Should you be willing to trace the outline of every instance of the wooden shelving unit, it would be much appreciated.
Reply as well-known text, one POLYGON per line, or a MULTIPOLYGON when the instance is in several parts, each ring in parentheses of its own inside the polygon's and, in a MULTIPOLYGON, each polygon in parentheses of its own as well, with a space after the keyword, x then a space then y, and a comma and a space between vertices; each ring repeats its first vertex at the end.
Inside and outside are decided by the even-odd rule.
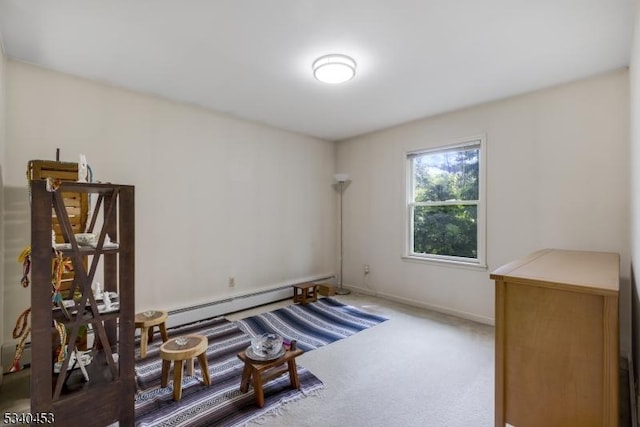
POLYGON ((54 412, 56 425, 82 425, 105 426, 119 420, 121 426, 133 425, 135 384, 134 357, 134 187, 122 185, 63 182, 56 191, 47 191, 46 181, 31 181, 31 212, 32 280, 31 291, 32 327, 31 412, 54 412), (52 222, 54 214, 57 218, 64 239, 71 247, 62 251, 65 257, 69 257, 75 272, 69 295, 76 295, 75 300, 68 301, 67 316, 52 301, 52 262, 56 254, 52 246, 52 222), (94 232, 98 237, 96 248, 78 246, 64 202, 64 193, 98 194, 96 204, 87 232, 94 232), (92 352, 93 360, 87 367, 89 381, 85 380, 80 369, 72 370, 69 362, 80 330, 90 324, 96 337, 92 352), (118 293, 119 307, 115 311, 101 312, 93 295, 91 287, 99 267, 103 272, 104 290, 118 293), (66 357, 58 374, 54 373, 54 344, 56 333, 53 319, 64 324, 69 331, 66 357), (103 245, 107 234, 119 247, 109 249, 103 245), (99 222, 103 224, 99 231, 93 230, 99 222), (101 211, 102 221, 97 220, 101 211))

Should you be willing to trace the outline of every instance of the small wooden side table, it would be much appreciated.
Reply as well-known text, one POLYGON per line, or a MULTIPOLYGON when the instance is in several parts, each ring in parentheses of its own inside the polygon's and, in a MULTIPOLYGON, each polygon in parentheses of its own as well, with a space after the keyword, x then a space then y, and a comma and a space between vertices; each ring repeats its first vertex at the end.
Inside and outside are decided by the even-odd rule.
POLYGON ((175 338, 162 344, 160 348, 160 354, 162 361, 162 367, 161 386, 166 387, 168 383, 168 379, 171 362, 174 361, 173 394, 173 399, 178 402, 181 398, 182 390, 183 366, 183 362, 186 361, 186 367, 187 375, 193 375, 194 367, 194 358, 197 356, 202 373, 203 381, 206 386, 210 385, 210 379, 206 354, 206 350, 208 346, 208 341, 206 337, 201 335, 188 335, 175 338), (181 340, 185 343, 181 345, 181 340))
POLYGON ((238 353, 237 357, 245 363, 240 388, 240 392, 245 393, 248 391, 250 382, 252 381, 256 399, 257 406, 261 408, 264 406, 264 395, 263 384, 272 379, 288 371, 290 380, 291 387, 299 390, 300 387, 295 359, 299 355, 303 354, 303 350, 299 349, 295 350, 288 350, 278 359, 270 361, 258 361, 250 359, 244 351, 238 353))
POLYGON ((166 320, 169 314, 165 311, 159 310, 154 310, 150 311, 135 314, 135 328, 141 328, 140 351, 140 357, 142 358, 146 357, 148 343, 152 343, 154 331, 154 326, 159 326, 160 331, 163 342, 168 342, 168 336, 166 326, 166 320))
POLYGON ((318 284, 312 283, 306 283, 302 284, 292 285, 293 289, 293 303, 300 303, 304 305, 309 302, 313 302, 317 301, 318 295, 318 284))

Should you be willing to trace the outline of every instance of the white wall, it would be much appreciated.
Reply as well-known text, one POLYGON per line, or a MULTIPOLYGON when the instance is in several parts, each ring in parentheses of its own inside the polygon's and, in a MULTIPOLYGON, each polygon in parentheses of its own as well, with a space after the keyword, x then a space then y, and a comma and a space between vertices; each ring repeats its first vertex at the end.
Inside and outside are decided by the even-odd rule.
POLYGON ((558 87, 417 121, 343 142, 338 144, 338 170, 351 174, 353 181, 345 193, 345 283, 412 304, 430 307, 489 323, 494 321, 494 289, 488 273, 501 265, 538 249, 548 247, 617 252, 621 254, 621 271, 628 288, 630 255, 629 244, 629 142, 628 71, 619 71, 558 87), (487 258, 489 270, 461 268, 402 260, 404 240, 404 160, 407 151, 447 144, 457 139, 481 134, 487 135, 487 258), (364 263, 371 265, 368 277, 363 274, 364 263))
POLYGON ((9 127, 6 157, 6 195, 17 220, 7 240, 10 261, 7 265, 8 308, 5 314, 5 330, 29 301, 28 294, 19 286, 20 266, 14 259, 29 240, 29 222, 19 223, 17 217, 28 212, 26 170, 29 159, 55 159, 55 148, 60 147, 63 161, 77 161, 79 153, 85 153, 97 180, 136 185, 136 311, 154 308, 172 309, 335 273, 336 259, 336 233, 326 233, 336 227, 335 208, 337 199, 331 186, 335 163, 335 144, 228 117, 202 109, 112 87, 9 60, 7 64, 7 106, 9 127), (229 288, 229 276, 236 277, 236 288, 229 288))

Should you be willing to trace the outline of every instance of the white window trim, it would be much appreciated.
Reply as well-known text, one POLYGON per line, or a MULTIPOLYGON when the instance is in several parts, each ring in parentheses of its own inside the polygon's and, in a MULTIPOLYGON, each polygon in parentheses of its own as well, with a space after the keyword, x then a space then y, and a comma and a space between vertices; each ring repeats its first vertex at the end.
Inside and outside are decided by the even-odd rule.
MULTIPOLYGON (((403 159, 405 166, 405 181, 404 226, 405 232, 404 247, 402 259, 409 261, 426 262, 446 266, 455 266, 487 270, 486 249, 486 230, 487 226, 486 209, 486 157, 487 147, 485 134, 461 139, 451 143, 431 148, 411 151, 406 152, 403 159), (472 259, 461 257, 427 254, 421 255, 412 253, 413 229, 411 202, 413 184, 412 156, 452 149, 452 150, 473 145, 480 145, 479 164, 479 188, 477 240, 477 259, 472 259)), ((465 204, 463 200, 454 204, 465 204)))

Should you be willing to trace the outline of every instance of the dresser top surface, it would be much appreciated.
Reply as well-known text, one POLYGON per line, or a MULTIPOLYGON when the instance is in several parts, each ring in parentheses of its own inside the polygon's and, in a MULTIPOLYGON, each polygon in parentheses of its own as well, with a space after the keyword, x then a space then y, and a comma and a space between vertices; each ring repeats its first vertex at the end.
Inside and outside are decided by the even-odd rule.
POLYGON ((577 287, 586 288, 596 292, 611 293, 617 293, 619 289, 619 254, 607 252, 597 252, 551 249, 545 249, 533 253, 523 258, 500 267, 491 273, 491 278, 501 280, 510 279, 521 283, 566 285, 570 287, 577 287))

